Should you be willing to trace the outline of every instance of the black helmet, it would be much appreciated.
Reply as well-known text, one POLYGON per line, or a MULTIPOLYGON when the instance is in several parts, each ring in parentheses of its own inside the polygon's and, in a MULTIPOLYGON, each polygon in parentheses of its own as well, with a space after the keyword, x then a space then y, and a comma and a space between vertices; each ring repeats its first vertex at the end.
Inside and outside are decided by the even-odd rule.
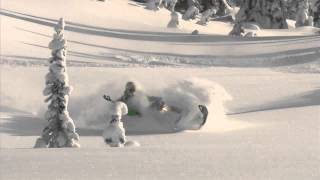
POLYGON ((128 83, 127 81, 126 87, 126 91, 130 91, 128 92, 132 93, 136 91, 136 86, 134 82, 130 81, 128 83))

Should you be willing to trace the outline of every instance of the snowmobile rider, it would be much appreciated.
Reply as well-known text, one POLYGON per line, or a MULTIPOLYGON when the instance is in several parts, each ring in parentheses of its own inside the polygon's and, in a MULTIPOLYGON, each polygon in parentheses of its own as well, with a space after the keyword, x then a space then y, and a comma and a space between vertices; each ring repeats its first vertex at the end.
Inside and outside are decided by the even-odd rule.
MULTIPOLYGON (((128 108, 128 116, 132 116, 136 115, 141 116, 143 112, 141 112, 139 107, 134 107, 136 106, 129 101, 134 101, 135 96, 139 96, 138 94, 142 93, 140 91, 139 93, 137 86, 134 82, 130 81, 128 82, 127 82, 123 96, 120 97, 119 100, 127 104, 128 108)), ((184 111, 187 111, 182 109, 181 108, 169 105, 164 101, 162 97, 144 95, 142 99, 143 102, 145 97, 148 102, 148 107, 151 109, 161 113, 166 112, 174 112, 181 115, 183 111, 188 114, 189 113, 184 111)), ((200 114, 199 115, 201 123, 199 124, 198 128, 201 128, 206 122, 208 114, 208 111, 205 105, 198 105, 198 110, 200 114)), ((181 118, 179 118, 176 122, 177 126, 180 122, 181 118)), ((139 102, 139 97, 138 100, 139 102)))
MULTIPOLYGON (((134 97, 137 91, 137 86, 134 82, 130 81, 128 82, 127 82, 123 96, 120 97, 119 100, 125 103, 129 106, 130 103, 128 103, 129 100, 134 97)), ((151 108, 161 112, 167 111, 169 110, 169 106, 165 103, 161 97, 149 96, 147 96, 148 102, 149 100, 150 106, 151 108)), ((129 107, 129 109, 134 109, 134 107, 129 107)), ((170 107, 170 110, 175 110, 175 108, 171 109, 170 107)), ((140 114, 139 112, 136 113, 140 114)))

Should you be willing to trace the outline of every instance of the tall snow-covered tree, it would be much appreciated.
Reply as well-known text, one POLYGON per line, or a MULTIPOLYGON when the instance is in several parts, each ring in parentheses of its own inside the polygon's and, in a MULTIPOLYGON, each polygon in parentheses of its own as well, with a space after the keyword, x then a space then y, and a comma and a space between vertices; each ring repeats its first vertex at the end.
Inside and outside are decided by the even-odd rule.
POLYGON ((298 8, 298 4, 300 0, 285 0, 285 4, 286 16, 287 19, 296 20, 296 17, 298 8))
POLYGON ((312 8, 311 8, 313 12, 313 19, 314 25, 315 27, 319 27, 320 29, 320 0, 314 0, 312 3, 312 8))
POLYGON ((309 1, 307 0, 296 0, 297 2, 296 20, 296 22, 295 26, 297 27, 306 26, 310 24, 308 20, 309 20, 309 1))
POLYGON ((287 29, 288 27, 286 20, 285 8, 285 4, 284 0, 243 0, 238 13, 236 16, 236 20, 238 23, 247 22, 252 22, 258 24, 261 28, 270 29, 287 29))
POLYGON ((45 148, 76 147, 80 147, 79 142, 79 136, 76 132, 75 126, 73 121, 69 115, 67 107, 68 106, 69 96, 71 92, 72 88, 69 84, 66 62, 67 49, 66 48, 66 41, 64 38, 64 29, 65 23, 62 17, 54 28, 56 32, 53 36, 53 40, 49 44, 49 48, 52 52, 52 56, 49 61, 49 71, 45 78, 45 88, 43 91, 44 96, 48 96, 46 97, 45 102, 49 103, 47 112, 45 114, 45 118, 47 121, 47 126, 43 129, 41 137, 38 138, 34 147, 37 148, 45 148))
POLYGON ((295 20, 296 22, 295 26, 297 27, 304 26, 313 26, 313 12, 312 8, 313 2, 314 1, 316 0, 283 0, 285 1, 286 11, 286 16, 288 19, 295 20))
POLYGON ((242 28, 242 24, 237 22, 233 27, 233 28, 229 34, 231 36, 243 36, 245 35, 245 31, 243 27, 242 28))
POLYGON ((148 0, 146 4, 146 8, 150 10, 154 10, 155 11, 160 9, 160 5, 162 4, 162 0, 148 0))
POLYGON ((175 11, 175 6, 177 2, 177 0, 163 0, 162 2, 164 6, 172 12, 175 11))
POLYGON ((200 21, 197 22, 197 24, 203 25, 207 25, 207 24, 209 21, 211 16, 216 13, 216 9, 212 8, 213 9, 207 9, 204 13, 203 11, 202 16, 200 20, 200 21))
POLYGON ((228 2, 228 0, 178 0, 176 5, 176 9, 175 10, 180 12, 183 14, 189 9, 192 7, 194 10, 194 7, 198 9, 201 12, 203 12, 209 9, 213 9, 213 8, 217 10, 217 15, 225 15, 227 11, 227 10, 230 6, 228 2))
POLYGON ((195 19, 196 17, 199 13, 199 9, 195 6, 192 6, 188 8, 187 11, 183 14, 182 19, 187 20, 191 19, 195 19))
POLYGON ((185 20, 194 19, 195 19, 196 15, 200 14, 200 12, 202 13, 202 17, 207 16, 207 15, 209 11, 207 10, 213 10, 216 12, 210 15, 211 16, 222 16, 230 14, 232 10, 227 0, 181 0, 179 1, 178 1, 176 10, 184 14, 182 18, 185 20), (204 16, 203 12, 204 13, 206 14, 204 16))
POLYGON ((226 1, 228 0, 202 0, 202 4, 204 5, 204 9, 203 10, 211 9, 215 9, 216 11, 215 15, 219 16, 223 16, 229 14, 232 9, 230 6, 230 4, 226 1))
POLYGON ((171 18, 167 26, 169 28, 180 28, 179 18, 180 20, 180 18, 178 13, 174 11, 172 12, 171 13, 171 18))

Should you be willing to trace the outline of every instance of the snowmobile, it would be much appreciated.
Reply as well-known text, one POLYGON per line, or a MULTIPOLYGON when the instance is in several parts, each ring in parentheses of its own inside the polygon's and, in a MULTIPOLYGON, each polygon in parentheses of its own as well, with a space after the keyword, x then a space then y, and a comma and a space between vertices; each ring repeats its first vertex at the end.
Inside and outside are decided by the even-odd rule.
MULTIPOLYGON (((154 96, 149 96, 144 94, 142 95, 137 91, 137 87, 135 83, 130 81, 126 83, 124 94, 117 100, 124 102, 128 107, 128 112, 127 116, 136 117, 142 117, 145 111, 149 111, 158 112, 157 114, 163 117, 168 114, 176 114, 174 122, 174 128, 173 126, 174 131, 189 130, 197 130, 201 128, 205 125, 209 113, 207 107, 204 105, 199 105, 191 110, 187 110, 180 107, 176 107, 169 104, 165 102, 165 101, 162 97, 154 96), (140 107, 142 103, 144 106, 140 107)), ((111 100, 110 96, 103 95, 106 100, 111 100)))

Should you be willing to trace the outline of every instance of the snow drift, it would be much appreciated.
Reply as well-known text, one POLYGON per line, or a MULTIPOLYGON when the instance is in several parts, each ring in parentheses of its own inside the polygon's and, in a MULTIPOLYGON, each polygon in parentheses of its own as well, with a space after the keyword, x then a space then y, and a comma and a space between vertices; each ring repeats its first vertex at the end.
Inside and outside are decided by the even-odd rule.
MULTIPOLYGON (((207 106, 209 111, 207 122, 202 129, 210 132, 216 124, 226 121, 225 113, 225 109, 223 105, 226 100, 231 100, 231 96, 227 93, 223 87, 216 83, 203 79, 191 79, 180 81, 167 85, 159 85, 154 88, 147 88, 140 84, 138 87, 137 99, 140 99, 134 104, 142 112, 142 116, 127 116, 123 119, 127 134, 148 134, 169 133, 176 132, 175 127, 176 120, 180 118, 180 114, 173 112, 160 112, 147 108, 148 106, 147 96, 161 96, 165 102, 171 106, 177 107, 182 110, 182 117, 181 121, 188 122, 192 116, 198 109, 197 105, 202 104, 207 106)), ((107 124, 106 121, 109 114, 109 104, 102 97, 103 94, 108 94, 115 99, 121 97, 126 81, 122 83, 111 82, 103 86, 95 93, 84 97, 73 99, 70 103, 70 114, 75 120, 78 127, 90 129, 102 129, 107 124)))

